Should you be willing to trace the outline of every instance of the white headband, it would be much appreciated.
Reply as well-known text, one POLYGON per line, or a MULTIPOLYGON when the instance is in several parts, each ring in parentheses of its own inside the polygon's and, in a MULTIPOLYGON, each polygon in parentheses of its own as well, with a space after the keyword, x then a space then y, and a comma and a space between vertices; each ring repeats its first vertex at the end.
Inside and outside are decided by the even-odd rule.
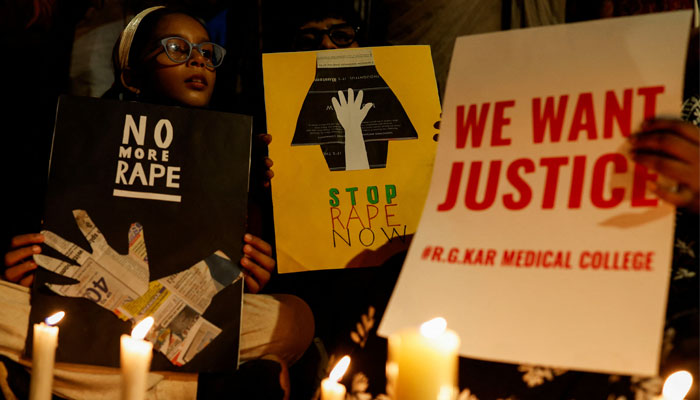
POLYGON ((130 48, 139 24, 148 14, 158 9, 164 8, 164 6, 154 6, 146 9, 137 14, 127 25, 122 32, 120 36, 119 52, 118 54, 120 68, 123 72, 128 65, 130 48))

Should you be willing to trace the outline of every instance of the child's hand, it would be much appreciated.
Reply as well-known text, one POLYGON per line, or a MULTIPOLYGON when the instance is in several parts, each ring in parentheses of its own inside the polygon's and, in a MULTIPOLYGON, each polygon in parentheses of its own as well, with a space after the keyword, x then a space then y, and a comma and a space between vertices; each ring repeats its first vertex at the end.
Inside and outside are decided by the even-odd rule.
POLYGON ((37 245, 44 242, 44 236, 38 233, 20 235, 13 237, 11 243, 12 250, 8 251, 5 256, 5 270, 3 276, 5 280, 28 287, 33 283, 34 277, 33 271, 37 268, 37 263, 32 259, 32 255, 41 253, 41 247, 37 245))
POLYGON ((662 119, 644 121, 640 131, 629 137, 632 148, 632 160, 657 172, 664 177, 673 181, 671 184, 665 183, 663 178, 650 187, 659 197, 679 207, 685 207, 697 214, 700 207, 699 193, 700 179, 700 129, 691 123, 678 120, 662 119))
MULTIPOLYGON (((274 177, 274 172, 270 169, 273 165, 272 159, 266 156, 264 159, 265 168, 263 178, 263 187, 269 187, 271 179, 274 177)), ((270 134, 261 134, 257 137, 268 146, 271 143, 272 137, 270 134)))
POLYGON ((245 270, 244 273, 245 277, 246 289, 252 293, 258 293, 269 281, 276 264, 275 260, 272 257, 272 248, 267 242, 247 232, 244 236, 245 243, 243 250, 245 254, 241 260, 241 264, 245 270))

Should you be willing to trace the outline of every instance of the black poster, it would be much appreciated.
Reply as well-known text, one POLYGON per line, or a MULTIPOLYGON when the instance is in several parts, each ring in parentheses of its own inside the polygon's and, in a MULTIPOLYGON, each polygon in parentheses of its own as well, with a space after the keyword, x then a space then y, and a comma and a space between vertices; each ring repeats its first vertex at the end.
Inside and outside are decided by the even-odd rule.
POLYGON ((245 230, 252 121, 249 116, 203 110, 79 97, 62 96, 59 101, 50 164, 44 221, 47 238, 42 254, 51 259, 42 257, 32 292, 32 304, 26 350, 31 353, 32 326, 58 310, 67 312, 60 328, 57 362, 110 366, 119 366, 119 336, 130 333, 134 322, 148 314, 161 315, 148 338, 155 344, 152 370, 213 371, 237 366, 243 284, 237 262, 241 257, 245 230), (63 239, 75 245, 60 249, 63 239))

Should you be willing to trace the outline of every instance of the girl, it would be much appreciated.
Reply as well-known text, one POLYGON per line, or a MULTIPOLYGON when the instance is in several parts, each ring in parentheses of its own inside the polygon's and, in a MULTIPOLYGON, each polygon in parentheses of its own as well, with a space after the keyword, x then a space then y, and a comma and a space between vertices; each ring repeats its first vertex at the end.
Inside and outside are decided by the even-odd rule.
MULTIPOLYGON (((216 68, 221 65, 225 52, 221 46, 211 43, 206 29, 199 20, 185 13, 162 7, 153 7, 139 13, 124 29, 114 49, 115 84, 103 97, 142 101, 168 105, 203 108, 208 106, 216 83, 216 68)), ((246 234, 243 239, 246 243, 240 264, 244 268, 247 293, 244 300, 240 346, 241 361, 270 357, 281 365, 280 381, 286 392, 286 366, 297 360, 310 344, 314 329, 313 317, 309 308, 301 299, 290 295, 255 295, 268 283, 275 266, 270 244, 251 234, 246 234)), ((26 234, 13 237, 11 250, 5 256, 5 280, 29 287, 33 281, 33 271, 37 266, 30 256, 41 252, 40 244, 44 239, 41 234, 26 234)), ((23 336, 25 326, 18 327, 23 336)), ((204 380, 211 382, 210 376, 204 380)), ((200 376, 200 384, 204 377, 200 376)))

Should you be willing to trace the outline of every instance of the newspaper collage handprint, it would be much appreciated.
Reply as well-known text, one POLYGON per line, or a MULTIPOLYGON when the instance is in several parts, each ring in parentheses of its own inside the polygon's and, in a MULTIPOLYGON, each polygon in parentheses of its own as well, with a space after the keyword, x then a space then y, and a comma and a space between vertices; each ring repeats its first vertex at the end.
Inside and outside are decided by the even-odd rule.
POLYGON ((86 298, 111 311, 124 320, 138 320, 152 315, 156 322, 147 339, 175 365, 183 365, 191 359, 220 333, 222 330, 202 317, 215 295, 226 286, 241 278, 240 269, 223 253, 218 251, 184 271, 150 282, 148 260, 143 228, 139 223, 132 223, 128 233, 129 250, 127 255, 121 255, 111 247, 85 210, 74 210, 73 214, 77 225, 91 247, 92 253, 85 250, 50 231, 42 231, 47 245, 77 263, 73 264, 41 254, 33 255, 37 265, 79 282, 74 284, 46 284, 50 289, 60 295, 70 297, 86 298))

